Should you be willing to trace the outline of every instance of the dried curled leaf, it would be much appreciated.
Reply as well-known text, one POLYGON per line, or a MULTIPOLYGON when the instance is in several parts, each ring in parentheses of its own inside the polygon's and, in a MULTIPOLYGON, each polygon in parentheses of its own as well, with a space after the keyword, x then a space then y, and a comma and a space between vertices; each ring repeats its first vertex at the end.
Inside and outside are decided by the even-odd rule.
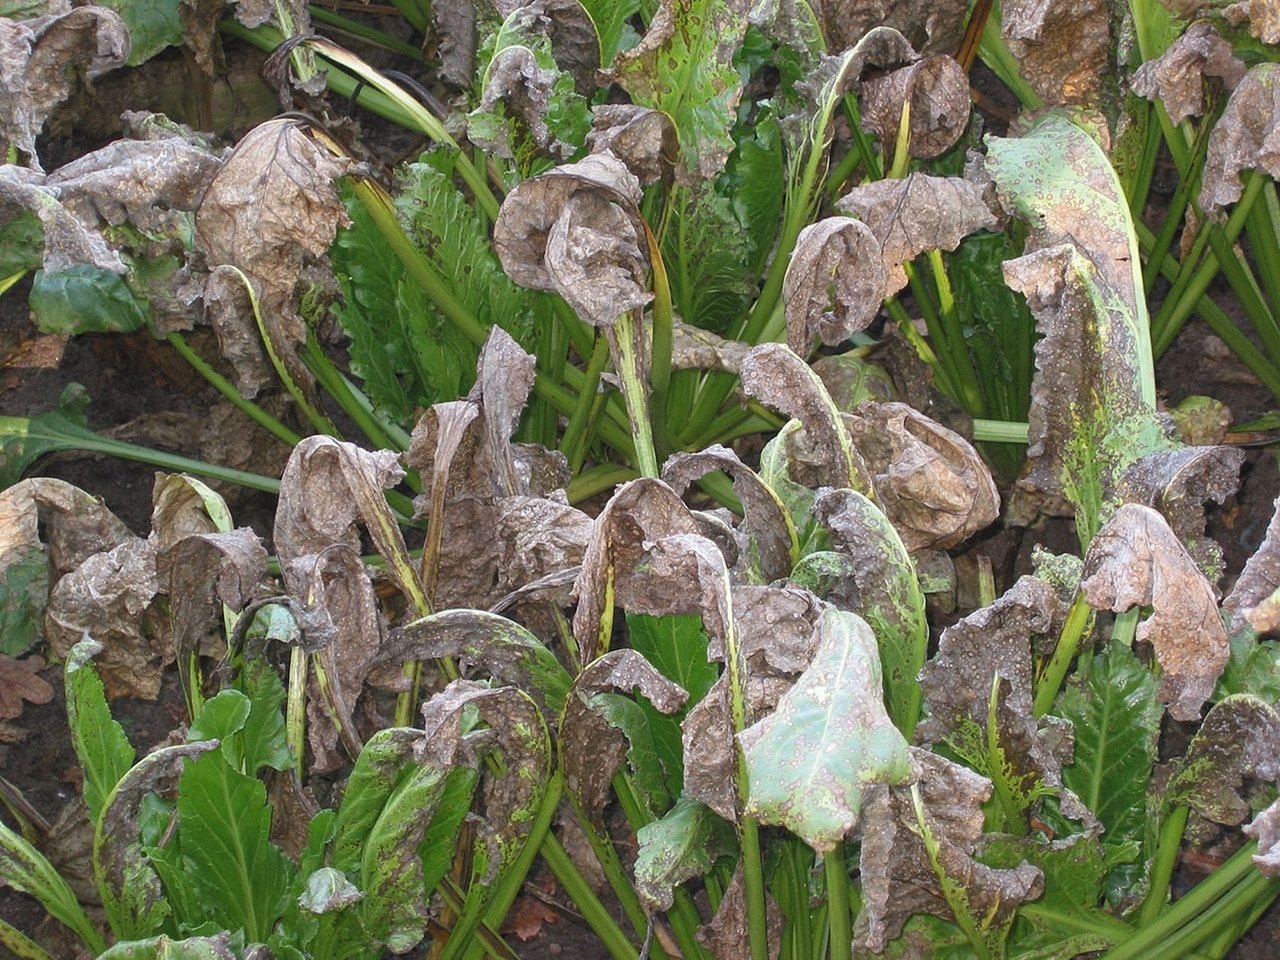
POLYGON ((623 161, 632 174, 645 186, 658 181, 671 171, 677 156, 678 146, 675 128, 670 118, 660 111, 633 104, 603 104, 592 107, 593 127, 585 140, 591 153, 609 152, 623 161))
POLYGON ((912 158, 931 159, 947 151, 958 141, 968 126, 971 103, 968 78, 963 67, 950 55, 936 55, 869 79, 863 83, 860 93, 863 119, 876 134, 886 149, 897 142, 904 106, 909 101, 909 136, 907 151, 912 158))
POLYGON ((1218 609, 1213 587, 1195 565, 1162 516, 1150 508, 1134 504, 1123 504, 1095 537, 1087 553, 1081 588, 1088 602, 1096 608, 1120 612, 1135 606, 1151 606, 1154 613, 1137 626, 1136 638, 1151 642, 1163 672, 1159 693, 1175 720, 1197 719, 1201 706, 1210 695, 1229 657, 1228 639, 1218 609))
POLYGON ((1182 759, 1178 761, 1165 793, 1166 803, 1187 804, 1200 815, 1214 822, 1230 826, 1239 825, 1249 816, 1251 808, 1243 790, 1247 780, 1257 779, 1273 783, 1280 779, 1280 714, 1275 707, 1252 695, 1238 694, 1223 698, 1209 711, 1182 759))
POLYGON ((999 514, 999 495, 989 469, 968 441, 905 404, 865 402, 844 417, 853 442, 871 477, 876 496, 910 551, 928 548, 944 549, 956 545, 993 522, 999 514))
POLYGON ((955 920, 954 905, 966 910, 966 920, 992 948, 992 955, 1003 954, 1003 940, 1018 905, 1039 896, 1043 887, 1042 871, 1025 862, 1013 869, 990 868, 972 858, 981 837, 984 817, 982 805, 991 796, 991 782, 960 765, 925 750, 910 747, 916 783, 913 787, 872 786, 865 801, 861 864, 864 904, 854 930, 855 942, 877 953, 898 936, 911 914, 922 913, 955 920))
POLYGON ((1249 823, 1243 827, 1244 833, 1258 842, 1258 852, 1251 858, 1254 864, 1265 877, 1280 878, 1280 800, 1277 800, 1261 812, 1249 823))
POLYGON ((1219 13, 1230 24, 1237 27, 1247 22, 1249 31, 1252 36, 1268 44, 1280 44, 1280 10, 1269 0, 1161 0, 1162 4, 1181 19, 1187 20, 1213 13, 1219 13))
MULTIPOLYGON (((741 862, 734 873, 713 919, 698 930, 697 941, 711 951, 714 960, 739 960, 750 955, 748 927, 748 908, 741 862)), ((766 923, 768 956, 775 959, 779 955, 784 919, 781 909, 766 890, 766 923)))
POLYGON ((828 608, 818 627, 822 637, 811 664, 780 700, 774 713, 739 734, 748 772, 749 790, 744 812, 765 824, 784 826, 822 854, 830 852, 859 824, 863 791, 871 783, 900 784, 912 776, 906 741, 886 714, 876 639, 865 622, 854 614, 828 608))
POLYGON ((1273 505, 1273 514, 1262 543, 1246 564, 1233 589, 1223 602, 1222 609, 1232 623, 1233 629, 1239 629, 1246 620, 1258 632, 1273 632, 1280 629, 1280 496, 1273 505))
POLYGON ((872 28, 879 26, 891 27, 903 34, 917 50, 927 53, 951 52, 958 48, 963 33, 968 4, 963 0, 865 0, 852 4, 836 0, 816 0, 811 4, 818 10, 829 49, 839 51, 851 47, 872 28))
POLYGON ((170 614, 173 625, 175 649, 187 655, 200 651, 207 635, 214 631, 220 620, 223 606, 237 612, 244 609, 267 572, 267 552, 252 529, 246 527, 227 533, 204 533, 188 535, 160 553, 157 558, 157 574, 170 603, 170 614))
POLYGON ((869 228, 858 220, 835 216, 805 227, 799 235, 785 275, 783 293, 787 323, 788 346, 800 356, 808 355, 816 338, 828 345, 836 345, 875 320, 885 296, 887 280, 879 244, 869 228))
MULTIPOLYGON (((302 125, 294 119, 276 119, 259 125, 245 135, 210 184, 196 213, 196 244, 211 268, 229 264, 242 270, 258 288, 263 323, 273 347, 296 382, 309 385, 311 379, 296 354, 297 346, 306 341, 307 331, 293 292, 306 266, 326 256, 338 226, 348 223, 334 180, 348 172, 351 164, 334 156, 306 134, 302 125)), ((257 335, 253 315, 240 315, 240 322, 256 340, 257 335)))
POLYGON ((620 160, 610 154, 592 154, 577 163, 561 166, 518 185, 505 199, 494 226, 494 244, 503 267, 514 282, 533 289, 557 291, 589 324, 609 327, 620 314, 646 305, 653 296, 644 288, 648 262, 644 223, 637 207, 640 199, 639 182, 620 160))
POLYGON ((1236 87, 1211 134, 1203 170, 1203 180, 1199 200, 1202 210, 1211 214, 1239 199, 1243 189, 1240 175, 1243 170, 1259 170, 1273 177, 1280 177, 1280 150, 1276 149, 1277 125, 1280 113, 1280 63, 1261 63, 1250 69, 1236 87))
POLYGON ((1219 78, 1227 90, 1234 90, 1245 74, 1245 65, 1235 55, 1233 46, 1222 37, 1211 23, 1202 21, 1193 24, 1167 48, 1161 56, 1142 65, 1134 75, 1131 84, 1133 91, 1146 99, 1163 103, 1172 122, 1176 124, 1189 117, 1200 117, 1205 111, 1204 83, 1209 78, 1219 78))
POLYGON ((81 72, 89 81, 125 63, 130 49, 130 33, 118 13, 103 6, 84 6, 62 13, 19 21, 6 17, 0 20, 0 149, 16 148, 26 156, 35 170, 40 170, 35 141, 52 111, 72 94, 81 72))
POLYGON ((1108 75, 1111 38, 1111 7, 1107 0, 1005 0, 1001 8, 1002 35, 1019 65, 1021 75, 1048 105, 1085 104, 1093 102, 1098 96, 1103 78, 1108 75))

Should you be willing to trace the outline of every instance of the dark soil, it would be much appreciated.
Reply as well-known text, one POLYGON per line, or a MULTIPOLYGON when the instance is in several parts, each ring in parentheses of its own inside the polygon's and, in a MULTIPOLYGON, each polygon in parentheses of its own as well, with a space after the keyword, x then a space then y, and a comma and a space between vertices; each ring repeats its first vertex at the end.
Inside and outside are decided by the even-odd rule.
MULTIPOLYGON (((269 472, 288 453, 248 424, 231 421, 227 432, 240 435, 221 444, 204 429, 220 399, 168 346, 144 334, 80 336, 63 344, 45 341, 38 366, 27 352, 14 363, 15 353, 39 339, 25 312, 26 288, 21 285, 0 298, 0 413, 30 416, 52 408, 67 383, 83 383, 93 401, 89 415, 94 429, 121 431, 127 439, 179 453, 269 472)), ((50 665, 41 674, 57 691, 50 704, 30 705, 11 728, 21 739, 0 741, 0 773, 50 823, 78 798, 77 766, 66 728, 59 665, 50 665)), ((1192 324, 1162 360, 1157 373, 1170 405, 1192 394, 1210 395, 1229 403, 1236 422, 1253 419, 1277 404, 1236 362, 1221 355, 1203 329, 1192 324)), ((1230 580, 1262 540, 1280 484, 1275 453, 1270 447, 1250 449, 1238 498, 1210 512, 1210 532, 1224 548, 1230 580)), ((96 495, 137 533, 148 531, 154 468, 129 461, 62 453, 42 460, 32 472, 64 479, 96 495)), ((549 904, 564 900, 545 876, 533 876, 530 883, 541 899, 526 894, 526 913, 543 918, 526 929, 529 940, 510 930, 507 937, 524 960, 594 960, 606 953, 584 923, 549 904)), ((57 129, 78 131, 74 137, 57 136, 50 144, 50 167, 112 138, 112 123, 89 123, 94 118, 115 116, 104 100, 112 96, 132 110, 144 106, 137 80, 128 80, 115 92, 100 85, 95 102, 75 106, 57 129)), ((163 739, 181 718, 181 697, 172 678, 157 702, 119 701, 112 707, 140 752, 163 739)), ((1027 570, 1031 544, 1071 533, 1068 526, 1050 524, 1041 529, 1005 531, 982 546, 1007 582, 1027 570)), ((53 933, 36 901, 0 886, 0 919, 40 938, 53 933)), ((235 518, 268 539, 275 501, 265 495, 223 486, 235 518)), ((1274 907, 1230 955, 1238 960, 1273 958, 1280 942, 1280 910, 1274 907)), ((216 110, 240 123, 272 106, 259 92, 216 104, 216 110)), ((1201 879, 1214 864, 1199 860, 1183 867, 1177 882, 1183 890, 1201 879)), ((186 108, 159 101, 150 105, 181 115, 211 108, 188 104, 186 108)), ((192 342, 211 358, 216 352, 204 337, 194 336, 192 342)), ((156 67, 180 77, 183 64, 167 62, 156 67)), ((149 81, 141 86, 178 92, 172 86, 149 81)), ((68 870, 77 866, 75 853, 63 856, 68 870)), ((256 57, 243 53, 250 70, 256 57)))

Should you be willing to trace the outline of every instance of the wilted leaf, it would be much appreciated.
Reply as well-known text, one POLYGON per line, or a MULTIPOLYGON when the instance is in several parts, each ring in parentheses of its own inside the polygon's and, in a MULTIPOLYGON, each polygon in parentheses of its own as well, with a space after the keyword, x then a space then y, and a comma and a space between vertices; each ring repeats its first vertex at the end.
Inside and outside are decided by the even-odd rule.
POLYGON ((961 766, 927 751, 910 747, 916 783, 910 787, 873 786, 866 796, 861 857, 864 904, 855 927, 854 940, 877 952, 898 935, 909 915, 922 912, 953 920, 958 910, 966 914, 965 921, 983 938, 994 956, 1003 954, 1003 941, 1018 905, 1041 895, 1042 872, 1026 862, 1013 869, 994 869, 978 862, 972 857, 981 837, 984 817, 982 807, 992 791, 990 782, 961 766))
POLYGON ((1048 105, 1091 104, 1099 95, 1103 79, 1108 75, 1111 44, 1111 7, 1107 0, 1005 0, 1001 7, 1002 34, 1019 67, 1021 75, 1048 105))
MULTIPOLYGON (((748 910, 741 862, 736 869, 723 895, 719 908, 711 921, 700 928, 697 934, 698 941, 710 951, 715 960, 739 960, 750 955, 748 935, 748 910)), ((779 956, 784 920, 782 911, 766 890, 765 897, 768 956, 773 960, 779 956)))
POLYGON ((871 476, 876 498, 899 532, 908 550, 951 548, 992 523, 999 514, 1000 498, 989 469, 968 441, 905 404, 864 402, 843 417, 854 445, 871 476))
MULTIPOLYGON (((257 285, 263 322, 272 346, 297 384, 310 384, 311 379, 295 352, 308 335, 293 292, 306 266, 326 256, 338 226, 347 222, 334 180, 349 171, 349 163, 338 159, 307 136, 302 125, 294 119, 276 119, 257 126, 241 140, 208 187, 196 213, 196 244, 211 268, 229 264, 242 270, 257 285)), ((242 313, 238 320, 252 338, 257 339, 254 317, 242 313)))
POLYGON ((1193 24, 1167 48, 1161 56, 1142 65, 1132 77, 1131 89, 1140 96, 1163 104, 1172 122, 1176 124, 1189 117, 1200 117, 1205 111, 1204 84, 1208 78, 1219 78, 1227 90, 1233 90, 1245 75, 1245 65, 1235 57, 1232 45, 1223 38, 1211 23, 1200 21, 1193 24))
POLYGON ((776 493, 729 449, 717 444, 698 452, 673 455, 663 467, 662 478, 678 496, 683 496, 691 483, 716 470, 727 472, 744 509, 741 560, 749 579, 768 584, 786 575, 798 551, 794 526, 776 493))
POLYGON ((878 136, 886 154, 890 154, 897 140, 905 103, 909 102, 909 126, 908 155, 913 158, 931 159, 947 151, 958 141, 968 126, 970 107, 969 81, 964 68, 950 55, 936 55, 869 79, 862 84, 860 98, 863 119, 878 136))
MULTIPOLYGON (((567 573, 582 563, 592 530, 592 519, 580 510, 556 500, 539 497, 502 497, 497 504, 499 513, 497 523, 499 586, 511 592, 530 583, 558 573, 567 573)), ((567 591, 563 605, 568 605, 567 591)))
POLYGON ((19 661, 5 654, 0 654, 0 720, 11 720, 22 716, 24 701, 36 704, 48 703, 52 698, 54 689, 37 674, 45 665, 44 659, 36 655, 19 661))
POLYGON ((889 714, 898 728, 909 738, 918 717, 920 698, 919 676, 928 645, 929 631, 922 594, 913 563, 899 535, 887 518, 866 497, 849 490, 820 491, 814 506, 816 516, 831 533, 835 550, 850 562, 845 575, 831 600, 860 616, 873 628, 885 681, 885 696, 889 714))
POLYGON ((743 359, 751 347, 742 341, 726 339, 711 332, 678 321, 674 324, 672 370, 697 369, 727 372, 737 375, 743 359))
POLYGON ((1240 198, 1243 188, 1239 173, 1244 170, 1257 170, 1275 177, 1280 176, 1280 155, 1274 145, 1277 134, 1277 114, 1280 110, 1280 63, 1262 63, 1252 67, 1235 88, 1210 136, 1203 172, 1199 204, 1206 213, 1213 213, 1240 198))
POLYGON ((494 244, 504 268, 516 283, 532 289, 558 291, 583 319, 595 326, 611 326, 619 315, 642 306, 653 298, 644 285, 648 262, 644 223, 637 206, 640 199, 639 182, 618 159, 609 154, 593 154, 574 164, 562 166, 518 185, 505 199, 494 226, 494 244))
POLYGON ((1150 508, 1128 503, 1119 508, 1094 539, 1086 556, 1081 588, 1088 602, 1096 608, 1120 612, 1135 606, 1152 606, 1153 614, 1138 624, 1135 638, 1151 642, 1162 670, 1159 696, 1176 720, 1196 720, 1203 702, 1210 694, 1230 655, 1227 636, 1218 611, 1214 589, 1194 563, 1162 517, 1150 508))
POLYGON ((680 138, 681 163, 676 168, 677 179, 686 184, 715 177, 722 170, 733 145, 730 134, 741 92, 741 81, 733 59, 746 31, 749 0, 661 0, 639 44, 617 57, 610 77, 627 90, 633 102, 658 110, 670 117, 680 138))
POLYGON ((901 784, 912 775, 906 742, 885 713, 879 660, 874 637, 866 623, 855 615, 830 608, 821 621, 822 640, 811 664, 779 702, 775 713, 739 734, 747 766, 750 787, 744 813, 757 817, 761 823, 784 826, 822 854, 832 851, 859 823, 863 790, 871 783, 901 784))
POLYGON ((490 456, 494 465, 494 480, 497 490, 507 496, 528 492, 530 488, 529 477, 518 478, 512 448, 511 439, 527 401, 535 379, 535 357, 523 350, 508 333, 499 327, 493 327, 478 358, 476 385, 468 399, 480 401, 490 456))
POLYGON ((647 780, 662 785, 661 770, 652 737, 638 707, 632 724, 621 711, 620 698, 611 697, 608 692, 641 693, 660 713, 673 714, 685 704, 688 693, 666 678, 640 654, 632 650, 619 650, 606 653, 583 668, 571 689, 561 722, 561 757, 568 791, 577 798, 589 822, 597 823, 601 818, 613 776, 628 757, 642 795, 647 780))
POLYGON ((952 52, 958 48, 964 29, 968 7, 964 0, 863 0, 855 4, 823 2, 813 4, 820 10, 824 36, 828 38, 828 48, 833 51, 845 50, 862 38, 871 28, 883 25, 901 31, 916 49, 927 53, 952 52))
POLYGON ((592 107, 593 127, 586 137, 586 143, 591 153, 609 152, 622 161, 644 186, 658 181, 671 170, 677 158, 678 145, 675 128, 670 118, 660 111, 634 104, 603 104, 592 107))
POLYGON ((1280 800, 1274 802, 1243 827, 1243 832, 1258 842, 1258 853, 1253 856, 1253 863, 1265 876, 1273 878, 1280 877, 1280 800))
POLYGON ((440 63, 440 72, 443 79, 456 87, 468 88, 474 80, 478 35, 478 19, 476 5, 470 2, 431 4, 432 38, 436 45, 440 63))
POLYGON ((0 20, 0 146, 16 148, 26 155, 35 170, 40 170, 35 141, 50 113, 76 89, 81 70, 89 81, 123 64, 130 48, 129 32, 119 15, 100 6, 74 8, 64 13, 20 21, 7 18, 0 20))
POLYGON ((1233 630, 1239 630, 1246 621, 1258 632, 1272 632, 1280 629, 1280 569, 1280 496, 1273 505, 1273 515, 1263 540, 1258 549, 1247 561, 1231 592, 1222 603, 1222 610, 1227 615, 1233 630))
POLYGON ((892 295, 906 286, 907 280, 903 264, 912 260, 921 253, 933 249, 954 250, 965 236, 978 230, 995 227, 996 219, 983 200, 981 187, 971 181, 955 177, 940 177, 914 173, 901 180, 880 180, 854 188, 836 203, 838 210, 865 223, 878 243, 888 280, 884 296, 892 295))
POLYGON ((1280 714, 1275 707, 1254 696, 1243 694, 1226 697, 1210 709, 1182 759, 1175 764, 1175 771, 1165 790, 1166 804, 1187 804, 1200 815, 1216 823, 1232 826, 1242 823, 1250 814, 1250 806, 1242 791, 1248 777, 1273 783, 1280 779, 1280 714))
POLYGON ((663 817, 640 828, 637 834, 638 851, 634 870, 637 893, 650 908, 659 911, 669 910, 674 901, 673 889, 687 880, 703 875, 711 869, 718 857, 732 849, 732 840, 725 823, 704 805, 688 797, 682 797, 663 817))
POLYGON ((788 346, 800 356, 808 356, 816 338, 826 345, 835 345, 868 326, 878 314, 887 290, 887 278, 879 243, 869 228, 860 221, 845 217, 832 217, 807 226, 799 234, 785 275, 783 293, 787 323, 788 346))
POLYGON ((213 936, 198 936, 175 940, 165 935, 138 940, 119 942, 98 956, 98 960, 238 960, 238 955, 232 945, 233 937, 231 933, 224 932, 213 936))

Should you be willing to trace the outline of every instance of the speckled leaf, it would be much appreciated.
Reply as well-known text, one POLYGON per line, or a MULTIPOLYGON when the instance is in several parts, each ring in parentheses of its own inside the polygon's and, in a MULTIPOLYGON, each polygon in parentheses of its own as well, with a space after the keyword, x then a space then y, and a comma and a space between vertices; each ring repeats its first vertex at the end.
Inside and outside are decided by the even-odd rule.
POLYGON ((996 219, 983 201, 981 186, 957 177, 940 177, 914 173, 902 180, 882 180, 856 187, 836 203, 838 210, 865 223, 878 243, 887 277, 885 296, 892 295, 906 286, 907 280, 903 265, 923 252, 935 249, 954 250, 963 237, 978 230, 994 227, 996 219))
POLYGON ((1258 852, 1251 858, 1254 864, 1265 877, 1280 878, 1280 800, 1277 800, 1259 814, 1249 823, 1243 827, 1244 833, 1258 842, 1258 852))
POLYGON ((1005 0, 1001 7, 1002 34, 1019 67, 1019 73, 1048 105, 1092 104, 1098 96, 1110 66, 1112 8, 1106 0, 1005 0))
POLYGON ((620 694, 641 693, 661 714, 673 714, 685 704, 688 693, 664 676, 640 654, 633 650, 610 651, 585 667, 573 684, 561 720, 561 757, 567 790, 576 798, 589 822, 602 825, 602 816, 614 774, 627 760, 641 800, 651 815, 657 815, 666 796, 660 762, 646 716, 635 703, 620 694))
POLYGON ((676 169, 678 179, 686 183, 713 178, 721 171, 734 144, 729 136, 741 92, 741 81, 733 60, 746 31, 749 0, 661 0, 639 45, 619 56, 610 75, 629 93, 633 102, 658 110, 672 118, 680 141, 681 162, 676 169))
MULTIPOLYGON (((709 949, 715 960, 738 960, 749 955, 748 928, 748 911, 742 867, 740 862, 723 894, 719 908, 711 921, 699 928, 697 935, 698 942, 709 949)), ((783 913, 766 889, 765 893, 767 945, 768 958, 775 960, 779 957, 784 921, 783 913)))
POLYGON ((897 529, 908 551, 954 547, 996 520, 1000 507, 999 495, 989 469, 969 441, 905 404, 867 401, 858 405, 843 418, 851 439, 870 475, 877 501, 897 529))
POLYGON ((830 531, 836 552, 849 561, 848 572, 837 580, 839 587, 827 596, 832 602, 861 616, 871 627, 877 641, 889 716, 900 730, 909 738, 918 717, 921 693, 917 678, 924 663, 929 637, 924 600, 913 563, 895 528, 875 505, 855 491, 838 489, 819 492, 814 509, 821 523, 830 531))
POLYGON ((559 717, 572 680, 554 655, 539 639, 521 625, 498 615, 478 610, 455 609, 442 611, 411 622, 395 632, 379 659, 391 664, 414 659, 459 658, 461 668, 481 666, 499 682, 514 686, 531 696, 548 717, 559 717))
POLYGON ((663 467, 662 478, 678 496, 683 496, 691 483, 716 470, 724 471, 732 480, 735 492, 743 504, 744 514, 740 534, 743 543, 739 561, 740 571, 750 580, 768 584, 786 575, 798 553, 795 528, 776 493, 731 450, 717 444, 698 452, 673 455, 663 467))
POLYGON ((710 870, 718 857, 732 849, 732 835, 723 821, 704 805, 688 797, 682 797, 663 817, 640 828, 637 834, 638 850, 635 866, 636 892, 650 909, 661 911, 669 910, 674 901, 673 889, 691 878, 702 876, 710 870))
POLYGON ((1235 56, 1233 46, 1223 38, 1210 22, 1195 22, 1157 58, 1142 65, 1132 77, 1131 89, 1140 96, 1163 104, 1172 122, 1176 124, 1189 117, 1200 117, 1205 111, 1205 82, 1210 78, 1220 79, 1227 90, 1233 90, 1245 75, 1245 65, 1235 56))
POLYGON ((1238 630, 1248 623, 1255 631, 1272 632, 1280 628, 1280 496, 1273 505, 1273 515, 1263 540, 1257 551, 1249 558, 1235 585, 1222 604, 1222 608, 1234 630, 1238 630))
POLYGON ((1165 790, 1166 804, 1187 804, 1198 814, 1217 823, 1235 827, 1250 816, 1250 805, 1243 791, 1247 777, 1275 783, 1280 777, 1280 714, 1275 706, 1249 694, 1238 694, 1222 699, 1210 709, 1182 759, 1175 763, 1175 770, 1165 790))
POLYGON ((77 88, 82 70, 89 81, 123 64, 130 50, 130 33, 118 14, 96 5, 22 21, 6 18, 0 20, 0 146, 17 148, 39 170, 35 141, 51 112, 77 88))
MULTIPOLYGON (((213 936, 190 937, 176 940, 164 935, 142 940, 119 942, 98 956, 97 960, 239 960, 240 955, 232 947, 232 934, 224 932, 213 936)), ((243 955, 248 957, 252 950, 243 955)))
POLYGON ((828 40, 828 48, 837 52, 852 46, 872 28, 883 25, 901 31, 915 48, 927 53, 952 52, 957 49, 963 35, 968 5, 962 0, 861 0, 855 3, 833 2, 827 1, 813 4, 819 9, 824 33, 828 40))
POLYGON ((832 217, 807 226, 799 234, 784 278, 783 295, 787 324, 787 345, 800 356, 808 356, 816 339, 827 345, 835 345, 867 327, 877 316, 887 291, 887 278, 878 241, 868 227, 860 221, 846 217, 832 217))
POLYGON ((785 826, 821 853, 832 851, 859 823, 863 791, 871 783, 901 784, 911 776, 907 745, 885 711, 879 659, 871 629, 856 615, 828 609, 821 622, 822 641, 810 666, 782 698, 773 714, 739 734, 750 779, 745 813, 757 817, 761 823, 785 826))
POLYGON ((1206 212, 1212 213, 1240 198, 1243 188, 1239 173, 1245 170, 1258 170, 1275 177, 1280 176, 1280 156, 1275 147, 1280 109, 1280 63, 1261 63, 1249 70, 1232 94, 1211 134, 1203 170, 1199 203, 1206 212))
POLYGON ((1151 642, 1162 670, 1159 698, 1167 704, 1171 716, 1180 720, 1196 720, 1203 702, 1210 694, 1229 657, 1228 637, 1218 611, 1215 592, 1161 516, 1149 508, 1131 503, 1121 506, 1094 539, 1086 556, 1081 588, 1088 602, 1096 608, 1120 612, 1135 606, 1153 607, 1152 614, 1137 625, 1136 640, 1151 642))
POLYGON ((596 326, 611 326, 619 315, 645 305, 652 297, 646 286, 648 263, 645 226, 637 205, 640 199, 639 183, 620 160, 608 154, 592 154, 577 163, 561 166, 518 185, 504 200, 494 227, 494 243, 504 270, 520 286, 559 292, 584 320, 596 326))
POLYGON ((958 764, 924 750, 910 748, 915 782, 911 787, 872 786, 867 795, 860 860, 864 903, 854 929, 855 942, 877 952, 899 935, 908 917, 917 912, 953 920, 959 911, 987 945, 993 957, 1003 955, 1003 944, 1018 905, 1039 896, 1043 888, 1041 870, 1025 862, 1012 869, 994 869, 976 861, 973 856, 983 832, 983 804, 991 794, 990 782, 958 764))
POLYGON ((592 131, 586 135, 586 143, 591 153, 609 152, 624 162, 629 170, 645 186, 658 181, 671 170, 677 157, 678 146, 675 128, 670 118, 660 111, 634 104, 603 104, 592 107, 593 121, 592 131))
POLYGON ((965 70, 951 55, 937 55, 871 78, 863 83, 860 93, 863 120, 878 136, 886 154, 891 154, 899 132, 904 104, 910 101, 908 153, 911 158, 931 159, 949 150, 964 133, 968 125, 970 112, 969 82, 965 70))

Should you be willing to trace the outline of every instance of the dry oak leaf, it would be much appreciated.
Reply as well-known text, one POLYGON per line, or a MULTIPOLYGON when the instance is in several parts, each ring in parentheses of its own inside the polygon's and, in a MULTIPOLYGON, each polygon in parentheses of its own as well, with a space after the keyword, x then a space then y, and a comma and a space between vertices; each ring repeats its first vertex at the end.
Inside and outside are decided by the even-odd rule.
POLYGON ((36 704, 48 703, 52 699, 53 687, 37 674, 46 665, 43 658, 34 656, 21 660, 0 653, 0 720, 11 720, 20 717, 24 708, 24 701, 36 704))

